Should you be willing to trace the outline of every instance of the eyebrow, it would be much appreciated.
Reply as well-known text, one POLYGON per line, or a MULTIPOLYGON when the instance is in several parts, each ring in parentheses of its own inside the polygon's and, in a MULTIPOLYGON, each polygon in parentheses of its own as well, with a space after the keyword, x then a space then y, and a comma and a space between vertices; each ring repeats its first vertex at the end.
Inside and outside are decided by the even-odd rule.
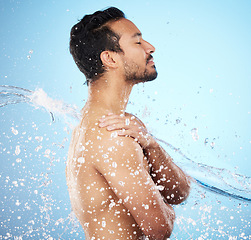
POLYGON ((132 35, 132 38, 138 37, 142 37, 142 33, 138 32, 136 32, 136 33, 132 35))

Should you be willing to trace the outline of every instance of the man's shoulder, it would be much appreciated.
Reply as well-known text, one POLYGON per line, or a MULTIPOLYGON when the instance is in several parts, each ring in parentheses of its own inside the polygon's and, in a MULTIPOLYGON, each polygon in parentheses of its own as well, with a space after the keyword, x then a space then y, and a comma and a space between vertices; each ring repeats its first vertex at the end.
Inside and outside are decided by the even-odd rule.
POLYGON ((140 120, 138 116, 137 118, 137 116, 130 113, 125 112, 127 113, 124 115, 133 119, 137 119, 135 120, 139 122, 139 124, 142 124, 145 128, 145 126, 141 119, 140 120))
POLYGON ((103 151, 111 151, 112 148, 114 150, 111 152, 131 152, 135 151, 142 150, 140 146, 136 140, 130 137, 119 136, 116 131, 109 131, 104 128, 99 128, 96 133, 92 133, 91 136, 92 142, 96 144, 95 147, 102 148, 103 151))
POLYGON ((93 154, 94 151, 98 156, 101 152, 111 151, 112 148, 115 152, 120 151, 130 152, 135 151, 142 150, 140 146, 136 140, 130 137, 119 136, 116 131, 109 131, 105 128, 100 128, 96 120, 88 123, 83 122, 77 127, 73 131, 73 136, 79 137, 79 144, 85 147, 81 149, 88 149, 88 152, 93 154))
MULTIPOLYGON (((98 164, 103 159, 108 156, 114 160, 122 160, 122 157, 128 158, 133 155, 134 156, 138 156, 139 159, 143 158, 143 152, 141 147, 136 140, 131 137, 119 136, 116 131, 109 131, 105 128, 99 127, 99 119, 97 116, 93 117, 93 116, 88 118, 84 118, 81 122, 73 131, 74 145, 77 155, 84 156, 88 159, 90 159, 93 164, 96 162, 98 164)), ((134 117, 132 114, 128 114, 128 116, 134 117)))

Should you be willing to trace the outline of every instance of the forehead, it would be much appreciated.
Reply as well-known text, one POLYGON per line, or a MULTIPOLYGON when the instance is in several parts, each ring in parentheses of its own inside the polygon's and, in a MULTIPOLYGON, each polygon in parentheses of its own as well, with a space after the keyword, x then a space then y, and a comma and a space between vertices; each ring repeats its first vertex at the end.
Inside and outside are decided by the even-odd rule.
POLYGON ((138 35, 141 34, 140 30, 138 29, 134 23, 127 19, 123 18, 111 23, 110 26, 110 27, 113 31, 121 36, 121 40, 123 38, 133 37, 138 35))

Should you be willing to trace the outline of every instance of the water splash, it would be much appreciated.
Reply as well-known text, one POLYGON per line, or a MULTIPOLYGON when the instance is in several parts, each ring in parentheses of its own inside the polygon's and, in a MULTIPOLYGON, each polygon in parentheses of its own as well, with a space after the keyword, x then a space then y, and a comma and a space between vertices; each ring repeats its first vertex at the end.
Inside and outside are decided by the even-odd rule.
POLYGON ((156 139, 165 145, 170 149, 174 151, 174 154, 177 154, 181 156, 181 158, 177 157, 178 158, 174 157, 174 159, 181 159, 179 160, 175 160, 176 163, 190 175, 197 184, 206 189, 213 192, 224 196, 233 198, 244 201, 251 202, 251 177, 232 172, 224 168, 219 168, 201 163, 197 163, 182 153, 182 151, 169 143, 160 139, 156 139))
POLYGON ((58 115, 66 116, 79 120, 81 119, 81 115, 76 106, 74 106, 67 104, 60 100, 56 100, 49 97, 43 90, 44 89, 38 89, 32 93, 29 97, 31 103, 40 108, 42 107, 46 109, 52 116, 55 114, 60 114, 58 115))
POLYGON ((53 122, 55 119, 54 114, 72 118, 76 120, 80 120, 81 119, 81 115, 76 106, 74 106, 67 104, 60 100, 56 100, 51 98, 45 93, 43 89, 40 88, 33 91, 26 89, 18 87, 6 85, 0 85, 0 107, 3 107, 10 104, 15 104, 24 102, 28 103, 32 105, 36 108, 42 108, 49 112, 51 116, 53 122))
MULTIPOLYGON (((218 168, 204 164, 195 162, 182 153, 180 149, 176 148, 162 139, 156 139, 172 150, 182 158, 174 157, 175 161, 192 177, 197 184, 215 193, 240 200, 251 202, 251 177, 246 176, 235 173, 223 168, 218 168)), ((18 87, 3 85, 0 88, 0 107, 3 107, 9 104, 16 104, 21 102, 25 102, 30 104, 37 108, 42 108, 51 114, 53 122, 54 120, 54 115, 58 115, 66 116, 80 121, 81 116, 76 107, 65 103, 63 101, 52 99, 41 88, 33 91, 18 87)), ((193 134, 197 141, 197 129, 192 129, 191 133, 193 134)))
POLYGON ((1 85, 0 88, 0 107, 3 107, 10 104, 15 104, 23 102, 30 102, 30 97, 32 94, 34 92, 23 88, 10 86, 6 85, 1 85))

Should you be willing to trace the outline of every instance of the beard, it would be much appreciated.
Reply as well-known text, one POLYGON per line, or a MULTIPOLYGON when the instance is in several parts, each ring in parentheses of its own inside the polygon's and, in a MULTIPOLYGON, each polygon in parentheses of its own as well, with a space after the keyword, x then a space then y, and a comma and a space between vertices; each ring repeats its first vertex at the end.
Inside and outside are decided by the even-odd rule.
POLYGON ((126 81, 132 82, 134 83, 147 82, 156 79, 157 75, 158 75, 156 69, 155 65, 151 66, 151 70, 150 72, 147 68, 147 64, 148 62, 151 58, 151 56, 148 57, 145 68, 143 72, 138 65, 134 62, 132 61, 129 63, 125 61, 124 66, 126 81))

